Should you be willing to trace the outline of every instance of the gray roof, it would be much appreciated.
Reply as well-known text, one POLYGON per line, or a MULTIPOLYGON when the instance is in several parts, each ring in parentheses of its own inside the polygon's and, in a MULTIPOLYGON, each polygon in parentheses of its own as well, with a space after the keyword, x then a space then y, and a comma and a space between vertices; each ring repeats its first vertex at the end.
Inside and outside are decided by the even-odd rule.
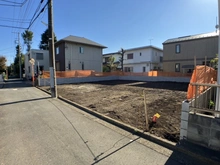
POLYGON ((210 33, 206 33, 194 35, 185 36, 171 39, 166 40, 163 44, 173 43, 178 42, 190 40, 202 39, 202 38, 217 37, 219 33, 220 32, 212 32, 210 33))
POLYGON ((74 36, 70 35, 70 36, 64 38, 58 41, 57 43, 64 42, 62 41, 66 42, 65 41, 69 42, 78 43, 89 45, 103 48, 108 48, 105 46, 95 42, 83 37, 74 36))
MULTIPOLYGON (((151 46, 145 46, 133 48, 127 49, 123 49, 126 51, 131 51, 141 49, 151 48, 156 49, 160 51, 163 51, 163 49, 150 45, 151 46)), ((105 56, 110 55, 119 54, 120 49, 118 52, 116 52, 104 54, 102 55, 105 56)))

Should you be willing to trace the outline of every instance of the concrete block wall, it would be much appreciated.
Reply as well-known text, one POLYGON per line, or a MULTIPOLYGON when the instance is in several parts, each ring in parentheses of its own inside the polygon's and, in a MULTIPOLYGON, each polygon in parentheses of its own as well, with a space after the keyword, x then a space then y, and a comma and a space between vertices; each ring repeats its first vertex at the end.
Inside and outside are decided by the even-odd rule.
MULTIPOLYGON (((58 85, 65 84, 77 83, 94 82, 103 81, 120 80, 125 80, 142 81, 159 81, 176 82, 184 82, 188 83, 190 82, 190 78, 186 77, 157 77, 139 76, 108 76, 104 77, 83 77, 65 78, 57 78, 57 83, 58 85)), ((50 80, 48 79, 40 79, 40 86, 46 86, 50 85, 50 80)))
POLYGON ((142 81, 160 81, 175 82, 183 82, 188 83, 190 82, 190 78, 188 77, 160 77, 144 76, 119 76, 119 78, 118 76, 119 80, 127 80, 142 81))
POLYGON ((215 118, 214 116, 210 116, 201 114, 197 114, 189 113, 188 123, 187 136, 187 140, 194 142, 212 149, 216 150, 220 150, 220 118, 215 118))
POLYGON ((182 102, 181 116, 180 131, 180 140, 185 139, 187 139, 188 121, 189 114, 189 110, 190 102, 189 102, 186 100, 182 102))
MULTIPOLYGON (((57 85, 65 84, 80 83, 93 82, 104 81, 117 80, 118 78, 118 76, 110 76, 106 77, 82 77, 66 78, 57 78, 57 85)), ((50 79, 48 78, 46 79, 40 79, 40 86, 49 86, 50 84, 50 79)))

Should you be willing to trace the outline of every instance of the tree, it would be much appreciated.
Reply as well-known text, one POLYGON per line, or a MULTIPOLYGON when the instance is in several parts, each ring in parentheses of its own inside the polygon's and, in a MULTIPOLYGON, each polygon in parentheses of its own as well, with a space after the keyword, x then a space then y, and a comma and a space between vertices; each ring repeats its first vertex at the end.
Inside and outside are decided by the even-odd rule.
POLYGON ((26 51, 27 49, 27 52, 29 52, 31 48, 32 41, 33 37, 33 32, 28 30, 24 30, 26 31, 22 33, 22 37, 24 41, 24 45, 25 43, 27 47, 26 51))
POLYGON ((109 67, 109 71, 112 72, 110 71, 116 70, 117 66, 117 64, 115 62, 115 57, 111 56, 108 58, 107 66, 109 67))
MULTIPOLYGON (((41 34, 41 40, 39 46, 40 49, 43 50, 49 50, 49 31, 47 28, 44 32, 44 33, 41 34)), ((55 32, 54 35, 54 42, 58 41, 57 40, 56 35, 55 37, 55 32)))
POLYGON ((122 48, 121 49, 119 52, 119 53, 121 56, 119 60, 119 61, 121 64, 121 71, 123 71, 123 66, 124 62, 123 64, 124 60, 124 55, 126 51, 122 48))
POLYGON ((216 54, 216 57, 211 60, 210 63, 211 63, 213 68, 216 70, 217 70, 218 66, 218 54, 216 54))
POLYGON ((5 57, 4 56, 0 56, 0 73, 5 72, 6 68, 6 63, 7 61, 5 57))
POLYGON ((25 57, 22 53, 20 54, 18 53, 22 51, 18 50, 20 49, 20 47, 18 44, 16 47, 16 56, 14 60, 14 66, 13 71, 14 69, 14 74, 19 75, 20 68, 19 65, 20 65, 19 62, 19 58, 21 58, 21 69, 23 73, 23 71, 24 65, 25 57))

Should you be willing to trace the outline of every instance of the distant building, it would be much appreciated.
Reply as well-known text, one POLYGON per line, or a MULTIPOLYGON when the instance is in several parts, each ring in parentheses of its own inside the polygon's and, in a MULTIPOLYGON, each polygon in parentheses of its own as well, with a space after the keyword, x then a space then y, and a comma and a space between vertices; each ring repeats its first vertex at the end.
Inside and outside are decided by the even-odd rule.
POLYGON ((94 70, 98 72, 102 72, 102 50, 107 47, 102 45, 88 39, 81 37, 73 36, 69 36, 64 38, 55 43, 55 53, 56 69, 57 71, 78 70, 94 70))
MULTIPOLYGON (((138 47, 129 49, 125 49, 124 60, 124 69, 122 69, 126 72, 147 72, 153 70, 162 70, 163 68, 162 64, 163 54, 163 50, 159 48, 152 46, 144 46, 142 47, 138 47)), ((103 56, 103 63, 104 63, 108 62, 108 58, 111 56, 115 57, 115 62, 119 62, 119 60, 121 56, 118 52, 113 52, 115 53, 111 53, 105 54, 103 56)), ((119 63, 118 67, 119 69, 121 68, 121 64, 119 63)))
POLYGON ((32 76, 32 66, 30 62, 29 62, 32 57, 35 61, 33 73, 36 74, 38 74, 43 71, 49 71, 49 54, 48 50, 42 50, 32 49, 27 53, 25 55, 25 74, 26 78, 30 79, 32 76), (38 67, 38 63, 39 65, 39 70, 38 67))
POLYGON ((205 55, 207 58, 206 64, 210 66, 210 60, 216 57, 216 55, 218 52, 218 32, 213 32, 211 33, 207 33, 187 36, 170 39, 166 40, 163 44, 163 50, 164 54, 163 59, 163 70, 169 72, 180 72, 184 73, 191 72, 194 68, 194 57, 196 57, 196 65, 204 65, 205 63, 205 55))

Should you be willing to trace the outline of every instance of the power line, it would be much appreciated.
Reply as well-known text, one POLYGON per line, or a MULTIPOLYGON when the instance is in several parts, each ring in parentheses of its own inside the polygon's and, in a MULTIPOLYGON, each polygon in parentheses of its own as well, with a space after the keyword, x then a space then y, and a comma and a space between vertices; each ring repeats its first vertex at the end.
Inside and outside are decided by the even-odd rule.
POLYGON ((21 5, 23 3, 13 2, 15 1, 4 0, 0 0, 1 1, 11 3, 16 4, 20 4, 21 5))
POLYGON ((0 17, 0 19, 7 20, 21 21, 30 21, 30 19, 18 19, 12 18, 0 17))
POLYGON ((14 4, 15 5, 5 4, 0 4, 0 5, 5 6, 14 6, 21 7, 28 1, 26 0, 22 1, 24 2, 19 3, 14 1, 4 0, 0 0, 1 1, 14 4))
POLYGON ((7 4, 0 4, 0 6, 8 6, 17 7, 21 7, 21 5, 17 5, 7 4))
POLYGON ((23 29, 27 29, 27 28, 15 26, 4 25, 0 25, 0 27, 5 27, 12 28, 23 29))
POLYGON ((34 20, 30 23, 28 28, 27 28, 28 30, 31 26, 36 20, 38 18, 43 11, 44 13, 44 10, 48 4, 48 2, 47 2, 38 14, 35 18, 36 19, 32 19, 34 20))
POLYGON ((44 0, 41 0, 41 1, 38 6, 31 20, 31 22, 32 22, 35 16, 40 9, 41 6, 44 0))

